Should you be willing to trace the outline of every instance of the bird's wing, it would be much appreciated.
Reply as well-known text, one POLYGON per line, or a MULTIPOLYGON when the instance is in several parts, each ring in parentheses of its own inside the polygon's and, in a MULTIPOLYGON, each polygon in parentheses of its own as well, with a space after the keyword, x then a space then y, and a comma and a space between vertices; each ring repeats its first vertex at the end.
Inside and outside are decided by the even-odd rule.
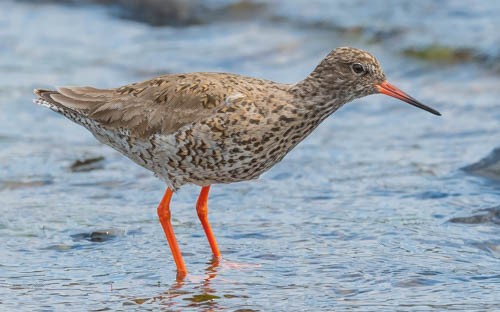
POLYGON ((98 89, 90 87, 59 87, 57 91, 35 90, 37 97, 37 103, 48 107, 83 125, 79 117, 95 123, 102 127, 127 130, 132 135, 139 137, 146 137, 156 133, 170 134, 187 124, 201 120, 210 116, 216 112, 235 91, 227 84, 221 83, 221 79, 200 73, 199 74, 167 75, 114 89, 98 89))

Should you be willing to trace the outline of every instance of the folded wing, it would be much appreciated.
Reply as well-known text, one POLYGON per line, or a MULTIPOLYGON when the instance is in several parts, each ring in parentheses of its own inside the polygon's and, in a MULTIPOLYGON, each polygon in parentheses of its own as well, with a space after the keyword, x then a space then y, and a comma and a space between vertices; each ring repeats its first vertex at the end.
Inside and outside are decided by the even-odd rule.
POLYGON ((48 107, 85 126, 89 121, 105 128, 122 129, 137 137, 146 137, 156 133, 170 134, 187 124, 204 119, 215 113, 224 102, 228 90, 222 86, 218 80, 201 74, 185 75, 167 75, 146 81, 112 89, 100 89, 89 87, 60 87, 55 91, 35 89, 36 98, 35 102, 48 107))

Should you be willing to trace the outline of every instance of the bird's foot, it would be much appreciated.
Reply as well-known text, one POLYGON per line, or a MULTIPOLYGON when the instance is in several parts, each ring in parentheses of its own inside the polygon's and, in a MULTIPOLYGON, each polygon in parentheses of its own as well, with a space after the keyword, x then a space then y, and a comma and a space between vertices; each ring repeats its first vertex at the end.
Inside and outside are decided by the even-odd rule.
POLYGON ((207 271, 212 271, 227 270, 225 269, 232 270, 250 270, 255 269, 261 267, 261 265, 260 264, 248 263, 237 262, 231 261, 221 257, 217 258, 213 258, 211 264, 206 270, 207 271))

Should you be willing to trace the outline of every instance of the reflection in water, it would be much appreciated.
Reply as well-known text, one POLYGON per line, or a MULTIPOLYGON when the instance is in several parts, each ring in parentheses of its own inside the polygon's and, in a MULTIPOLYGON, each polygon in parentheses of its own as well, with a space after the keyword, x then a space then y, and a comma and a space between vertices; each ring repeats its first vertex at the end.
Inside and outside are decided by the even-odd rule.
POLYGON ((189 296, 181 299, 190 302, 186 307, 203 307, 202 311, 215 311, 221 309, 216 300, 216 299, 222 298, 216 294, 217 292, 211 285, 211 281, 217 276, 219 267, 221 263, 221 259, 213 258, 209 263, 205 270, 205 276, 198 278, 200 277, 189 275, 185 276, 177 275, 176 280, 167 291, 164 292, 159 295, 149 298, 135 298, 130 300, 137 304, 152 303, 158 303, 163 307, 171 308, 181 304, 176 299, 180 297, 189 296), (193 284, 199 284, 199 285, 192 287, 193 284))
MULTIPOLYGON (((131 299, 127 298, 127 301, 131 301, 137 304, 156 304, 167 308, 182 307, 197 308, 203 311, 216 311, 224 309, 217 299, 246 298, 244 294, 235 294, 225 289, 216 289, 213 282, 220 272, 230 270, 247 271, 262 267, 258 264, 238 263, 219 258, 212 258, 204 270, 204 276, 198 276, 189 274, 185 276, 177 276, 175 282, 165 291, 159 295, 149 298, 140 297, 131 299)), ((241 311, 255 311, 251 309, 245 309, 241 311)))
POLYGON ((215 299, 219 299, 221 297, 216 295, 216 290, 211 287, 211 282, 217 275, 221 260, 220 258, 213 258, 210 262, 208 267, 205 270, 205 276, 200 286, 193 288, 200 291, 198 292, 200 293, 194 294, 190 297, 182 299, 192 302, 187 307, 204 307, 206 311, 211 311, 220 310, 220 306, 215 299))

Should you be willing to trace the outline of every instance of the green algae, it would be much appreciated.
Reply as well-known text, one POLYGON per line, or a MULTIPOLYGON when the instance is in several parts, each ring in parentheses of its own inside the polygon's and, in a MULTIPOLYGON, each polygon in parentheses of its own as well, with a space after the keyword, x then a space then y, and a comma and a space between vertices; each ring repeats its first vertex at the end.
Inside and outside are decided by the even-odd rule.
POLYGON ((438 44, 431 45, 419 48, 414 48, 414 47, 403 50, 403 55, 413 58, 425 61, 434 62, 457 63, 466 62, 474 60, 475 56, 473 52, 469 49, 463 48, 453 48, 438 44))

